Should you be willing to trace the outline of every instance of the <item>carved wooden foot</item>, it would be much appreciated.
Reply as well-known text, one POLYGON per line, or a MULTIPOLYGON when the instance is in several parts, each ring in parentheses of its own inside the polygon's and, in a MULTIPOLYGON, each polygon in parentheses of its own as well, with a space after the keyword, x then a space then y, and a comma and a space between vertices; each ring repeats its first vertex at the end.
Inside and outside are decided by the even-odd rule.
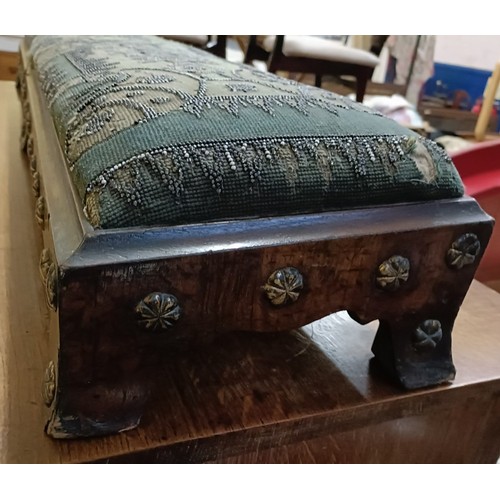
POLYGON ((45 431, 53 438, 75 438, 107 435, 129 430, 139 425, 150 392, 144 377, 137 374, 137 379, 125 381, 120 379, 103 381, 90 381, 86 384, 68 384, 68 378, 64 372, 51 363, 47 369, 44 382, 43 393, 45 404, 52 410, 45 431))
POLYGON ((452 361, 451 348, 451 333, 454 318, 443 318, 436 315, 425 319, 417 315, 400 317, 390 321, 381 320, 372 348, 378 362, 386 371, 398 379, 406 389, 414 389, 438 384, 453 380, 455 376, 455 368, 452 361))
POLYGON ((88 437, 112 434, 132 429, 139 425, 144 410, 144 406, 148 398, 148 392, 139 384, 126 386, 98 385, 87 388, 65 390, 61 397, 56 400, 54 410, 45 430, 52 438, 67 438, 88 437))

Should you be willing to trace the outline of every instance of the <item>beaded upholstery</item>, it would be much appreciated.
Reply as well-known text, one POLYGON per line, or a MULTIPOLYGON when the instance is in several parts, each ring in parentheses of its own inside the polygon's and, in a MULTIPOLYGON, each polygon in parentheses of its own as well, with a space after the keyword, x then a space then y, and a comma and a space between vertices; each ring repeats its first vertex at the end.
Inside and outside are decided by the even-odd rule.
POLYGON ((316 212, 363 205, 458 197, 464 193, 461 181, 451 161, 439 147, 358 104, 335 94, 260 72, 247 66, 233 64, 194 48, 152 36, 88 37, 70 36, 60 37, 38 36, 33 39, 31 53, 56 129, 70 174, 81 198, 85 213, 94 227, 109 228, 194 223, 239 218, 316 212))

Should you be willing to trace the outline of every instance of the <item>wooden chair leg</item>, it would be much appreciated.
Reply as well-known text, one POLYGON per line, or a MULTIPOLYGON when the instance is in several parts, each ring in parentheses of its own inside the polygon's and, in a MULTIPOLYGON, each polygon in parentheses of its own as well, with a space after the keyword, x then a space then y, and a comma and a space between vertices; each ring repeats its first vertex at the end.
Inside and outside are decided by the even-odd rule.
POLYGON ((315 77, 315 86, 319 88, 321 88, 322 82, 322 75, 320 74, 316 74, 315 77))
POLYGON ((257 44, 257 36, 252 34, 249 38, 248 44, 245 52, 244 63, 247 64, 251 64, 255 60, 265 61, 269 58, 269 54, 257 44))
POLYGON ((211 53, 220 57, 225 58, 226 56, 227 36, 225 35, 216 35, 217 39, 216 42, 207 48, 208 52, 212 52, 211 53))
POLYGON ((356 90, 356 101, 362 103, 364 98, 369 77, 367 74, 361 74, 356 77, 356 83, 357 81, 356 90))
POLYGON ((274 47, 268 59, 267 65, 270 73, 276 73, 280 68, 282 62, 285 58, 283 51, 284 39, 284 35, 276 35, 276 39, 275 42, 274 47))

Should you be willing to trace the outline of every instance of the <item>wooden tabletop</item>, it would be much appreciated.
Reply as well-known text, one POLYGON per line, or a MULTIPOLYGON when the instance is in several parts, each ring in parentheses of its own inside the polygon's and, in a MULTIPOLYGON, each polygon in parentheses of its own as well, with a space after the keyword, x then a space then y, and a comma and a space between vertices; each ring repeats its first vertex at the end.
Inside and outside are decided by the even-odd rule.
POLYGON ((44 435, 41 381, 47 358, 47 314, 38 273, 38 258, 41 242, 34 218, 30 174, 19 151, 20 107, 12 82, 0 82, 0 244, 0 462, 83 462, 104 460, 129 454, 139 459, 146 450, 154 450, 158 459, 166 461, 217 461, 225 458, 229 449, 233 455, 272 446, 279 437, 283 442, 320 436, 332 428, 346 429, 387 419, 389 409, 393 417, 432 411, 439 403, 480 393, 486 386, 500 392, 500 295, 474 281, 458 317, 453 336, 457 377, 454 383, 429 390, 404 392, 370 366, 370 348, 376 325, 359 326, 342 314, 332 316, 302 330, 285 334, 227 334, 212 345, 166 360, 158 390, 139 428, 116 436, 86 440, 54 441, 44 435))

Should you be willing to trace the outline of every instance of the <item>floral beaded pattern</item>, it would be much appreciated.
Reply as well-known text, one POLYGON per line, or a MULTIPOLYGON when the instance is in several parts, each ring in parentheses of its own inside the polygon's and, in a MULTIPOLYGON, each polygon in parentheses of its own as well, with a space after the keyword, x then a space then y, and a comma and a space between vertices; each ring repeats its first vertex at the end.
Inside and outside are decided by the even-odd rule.
POLYGON ((75 99, 76 108, 65 133, 65 152, 72 164, 97 141, 101 141, 124 129, 180 109, 199 118, 215 107, 237 117, 245 107, 253 106, 262 110, 273 117, 281 106, 290 106, 306 116, 312 107, 318 106, 333 113, 339 108, 369 111, 351 100, 271 75, 264 75, 249 67, 229 65, 218 58, 209 56, 195 49, 177 44, 175 58, 165 56, 162 51, 163 45, 176 42, 152 41, 147 37, 131 37, 125 42, 123 37, 76 37, 42 37, 34 42, 32 51, 40 69, 40 79, 49 103, 54 104, 62 95, 69 94, 84 82, 90 87, 81 99, 75 99), (65 58, 80 72, 73 75, 67 74, 54 62, 54 56, 62 50, 65 58), (108 59, 109 51, 113 51, 114 59, 108 59))
POLYGON ((399 161, 411 152, 415 145, 415 139, 406 137, 391 137, 365 138, 357 143, 351 138, 336 137, 313 138, 279 138, 259 140, 235 141, 231 143, 205 143, 171 147, 140 154, 112 167, 98 175, 88 186, 86 208, 90 220, 96 222, 97 210, 93 205, 94 195, 107 188, 112 189, 131 206, 137 207, 143 203, 145 198, 145 187, 142 182, 145 171, 156 174, 161 183, 177 198, 184 192, 183 168, 195 168, 201 172, 215 192, 220 195, 223 191, 225 177, 238 170, 242 170, 247 177, 250 185, 258 183, 266 164, 279 163, 281 158, 288 156, 289 170, 286 175, 290 183, 294 183, 294 171, 302 166, 306 168, 311 163, 321 161, 327 164, 327 168, 334 167, 339 155, 347 162, 358 176, 366 175, 371 163, 382 161, 390 168, 396 169, 399 161), (320 150, 323 156, 319 161, 320 150))
POLYGON ((154 37, 40 37, 34 39, 31 49, 34 64, 53 119, 69 171, 82 200, 84 212, 94 228, 108 228, 195 223, 226 219, 305 213, 363 205, 461 196, 463 189, 458 175, 443 149, 349 99, 242 65, 236 65, 188 46, 154 37))

